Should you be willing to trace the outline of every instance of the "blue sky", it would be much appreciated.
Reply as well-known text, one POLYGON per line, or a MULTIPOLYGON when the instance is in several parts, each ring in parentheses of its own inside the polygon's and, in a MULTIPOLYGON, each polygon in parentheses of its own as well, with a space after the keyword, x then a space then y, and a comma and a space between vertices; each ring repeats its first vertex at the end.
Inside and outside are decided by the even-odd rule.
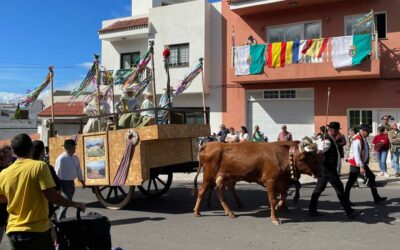
POLYGON ((102 20, 127 16, 131 16, 131 0, 13 0, 11 1, 2 1, 0 20, 1 31, 0 46, 0 102, 6 101, 33 89, 43 81, 48 71, 47 66, 55 65, 55 72, 54 83, 56 89, 70 89, 78 84, 87 72, 87 64, 93 60, 93 53, 101 53, 101 44, 97 32, 101 27, 102 20), (70 68, 57 68, 57 66, 72 67, 70 68), (41 67, 45 68, 23 68, 26 67, 41 67))
MULTIPOLYGON (((97 32, 101 27, 102 20, 131 16, 131 0, 11 0, 2 2, 0 20, 1 33, 0 40, 0 102, 16 101, 19 97, 42 83, 48 72, 47 66, 55 65, 55 74, 54 81, 55 89, 66 89, 70 90, 78 85, 86 73, 90 64, 93 60, 93 53, 101 53, 101 44, 97 32)), ((208 0, 213 3, 221 0, 208 0)))

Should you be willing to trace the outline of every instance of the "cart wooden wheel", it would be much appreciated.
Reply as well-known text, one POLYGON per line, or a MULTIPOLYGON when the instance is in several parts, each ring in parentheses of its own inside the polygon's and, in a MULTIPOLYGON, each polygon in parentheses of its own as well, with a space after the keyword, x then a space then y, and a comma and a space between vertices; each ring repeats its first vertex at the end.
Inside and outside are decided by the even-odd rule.
POLYGON ((145 181, 141 186, 137 186, 141 193, 142 193, 146 196, 153 198, 157 198, 161 196, 166 193, 169 189, 171 185, 173 177, 173 173, 171 172, 172 173, 162 174, 152 174, 149 180, 145 181))
POLYGON ((97 187, 93 187, 93 191, 95 194, 100 203, 105 207, 109 209, 121 209, 127 205, 131 200, 133 196, 135 188, 135 186, 95 186, 97 187))

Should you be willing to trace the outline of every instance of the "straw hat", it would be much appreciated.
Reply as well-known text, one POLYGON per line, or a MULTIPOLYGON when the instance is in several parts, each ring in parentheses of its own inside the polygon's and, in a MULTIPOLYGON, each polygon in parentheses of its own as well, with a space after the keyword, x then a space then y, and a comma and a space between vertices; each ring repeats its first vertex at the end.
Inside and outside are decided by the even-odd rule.
POLYGON ((143 95, 146 96, 153 96, 153 93, 147 90, 143 92, 143 95))

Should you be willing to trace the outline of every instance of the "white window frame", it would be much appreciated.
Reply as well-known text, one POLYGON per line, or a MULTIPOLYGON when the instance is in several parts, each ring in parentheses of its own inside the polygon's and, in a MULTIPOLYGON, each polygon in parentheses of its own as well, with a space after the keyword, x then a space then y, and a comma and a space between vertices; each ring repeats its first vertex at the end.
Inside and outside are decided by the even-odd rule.
MULTIPOLYGON (((377 14, 385 14, 385 22, 386 28, 385 26, 386 33, 386 37, 384 38, 380 38, 377 40, 386 39, 387 39, 388 29, 388 24, 387 11, 377 11, 379 12, 374 12, 374 20, 377 14)), ((351 34, 347 34, 346 31, 347 31, 346 26, 346 18, 349 18, 364 15, 368 14, 368 12, 364 13, 360 13, 358 14, 348 15, 344 16, 344 33, 342 33, 346 36, 353 35, 351 34)))
MULTIPOLYGON (((376 118, 377 114, 377 110, 374 108, 348 108, 347 110, 347 114, 346 119, 347 117, 347 124, 349 129, 351 127, 350 120, 350 111, 360 111, 360 115, 361 113, 361 111, 372 111, 372 132, 375 131, 376 131, 377 127, 376 118)), ((362 117, 360 117, 361 119, 362 122, 362 117)))
POLYGON ((301 21, 303 22, 290 23, 266 27, 266 40, 269 44, 270 42, 269 37, 269 33, 270 29, 286 27, 287 26, 301 25, 303 26, 302 31, 302 35, 301 40, 305 40, 304 36, 305 34, 305 30, 304 28, 306 24, 313 23, 318 23, 320 24, 320 28, 319 33, 320 33, 320 37, 322 37, 322 20, 320 19, 316 19, 318 20, 301 21))
POLYGON ((295 89, 269 89, 267 90, 263 90, 262 94, 263 98, 263 100, 298 100, 297 95, 297 90, 295 89), (283 91, 294 91, 295 95, 295 97, 293 98, 282 98, 281 96, 281 92, 283 91), (278 92, 278 98, 265 98, 265 92, 267 91, 271 91, 278 92))

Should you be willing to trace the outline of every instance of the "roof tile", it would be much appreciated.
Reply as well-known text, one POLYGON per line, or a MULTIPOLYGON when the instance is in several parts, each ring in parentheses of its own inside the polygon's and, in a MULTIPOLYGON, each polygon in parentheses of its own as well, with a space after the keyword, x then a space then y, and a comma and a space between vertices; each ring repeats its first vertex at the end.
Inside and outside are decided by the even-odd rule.
POLYGON ((99 34, 104 34, 121 31, 130 30, 137 28, 144 28, 148 27, 148 18, 146 17, 142 18, 118 21, 100 30, 99 29, 99 34))
MULTIPOLYGON (((57 116, 83 116, 85 115, 83 111, 85 104, 84 102, 77 102, 73 103, 67 102, 56 102, 54 105, 54 115, 57 116)), ((51 116, 51 106, 50 106, 38 113, 37 116, 51 116)))

